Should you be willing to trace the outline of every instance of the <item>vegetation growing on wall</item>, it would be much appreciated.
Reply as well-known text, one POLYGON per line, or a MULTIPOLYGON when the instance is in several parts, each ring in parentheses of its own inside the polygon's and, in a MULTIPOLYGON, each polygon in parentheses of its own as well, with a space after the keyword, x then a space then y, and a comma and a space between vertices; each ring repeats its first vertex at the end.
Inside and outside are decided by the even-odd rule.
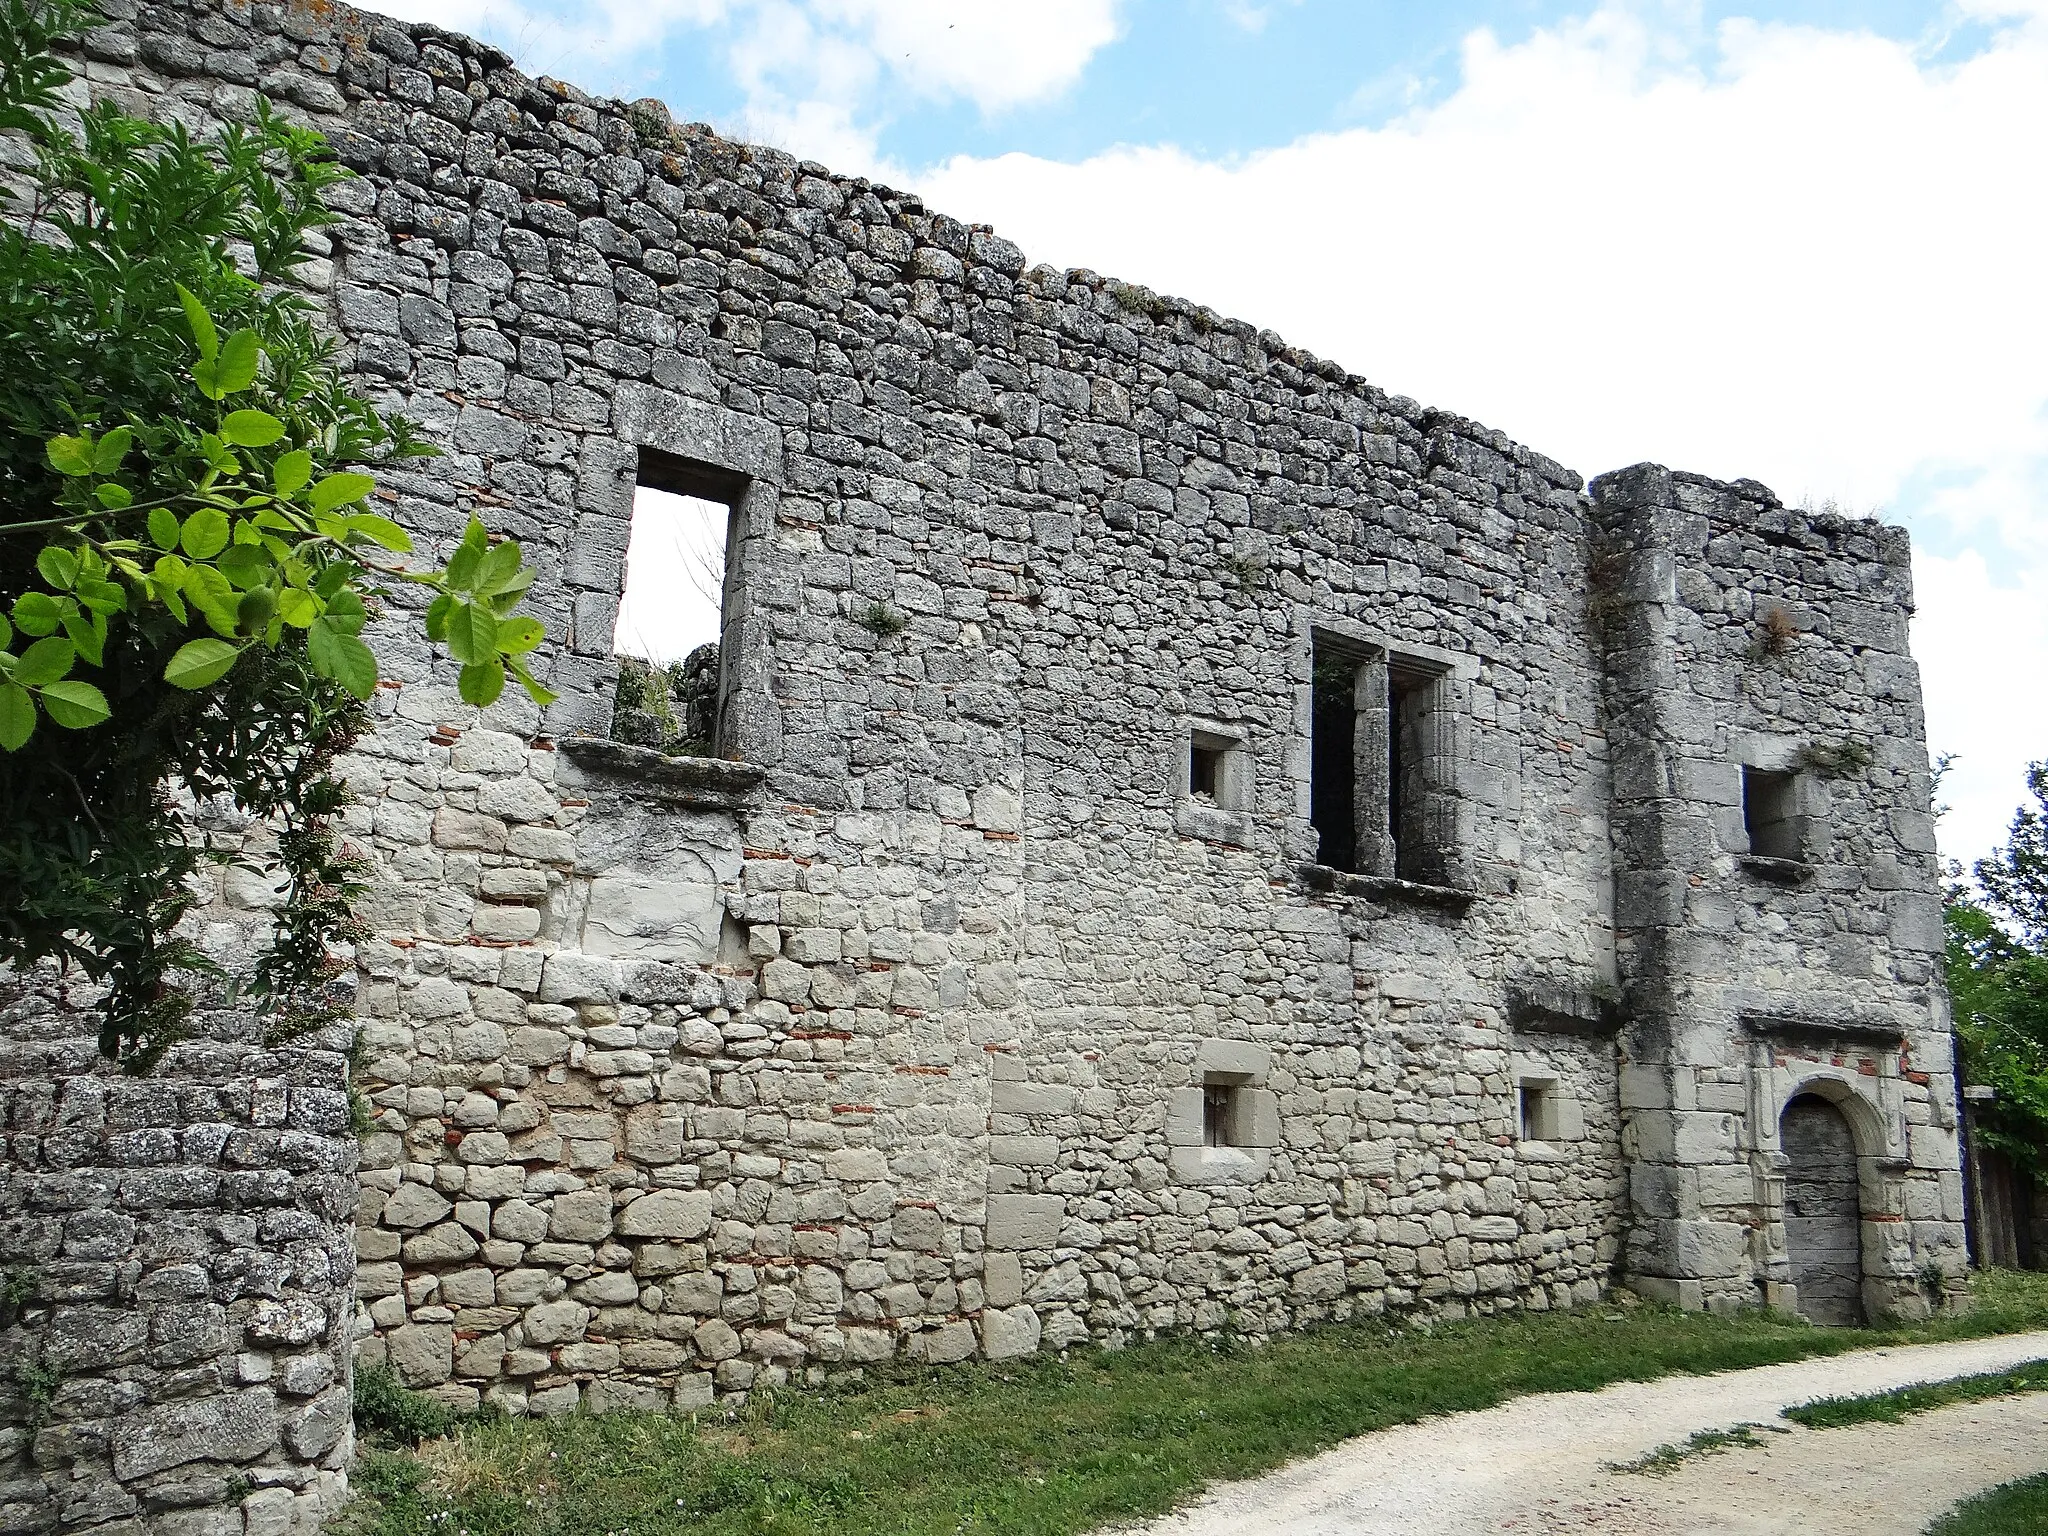
POLYGON ((206 957, 178 935, 201 857, 171 799, 175 788, 274 822, 283 893, 274 941, 245 980, 282 1019, 316 1013, 331 943, 348 935, 356 866, 327 825, 344 794, 328 767, 364 725, 379 666, 364 627, 400 583, 429 589, 428 634, 460 662, 463 698, 488 705, 512 675, 538 700, 550 697, 524 663, 543 635, 539 620, 513 612, 531 579, 516 543, 494 543, 476 521, 445 566, 413 561, 410 536, 374 508, 377 466, 433 450, 350 390, 308 303, 284 285, 307 258, 307 235, 332 220, 321 194, 345 175, 318 134, 286 123, 259 100, 251 121, 207 141, 103 107, 71 115, 60 98, 69 76, 53 45, 93 15, 77 0, 0 0, 0 125, 28 135, 36 168, 0 226, 0 823, 0 960, 20 967, 53 958, 106 985, 102 1051, 141 1068, 177 1037, 206 957))
POLYGON ((1957 880, 1951 884, 1947 909, 1947 967, 1965 1081, 1991 1086, 1997 1096, 1977 1113, 1978 1134, 2044 1184, 2048 1184, 2048 760, 2030 765, 2027 784, 2033 801, 2016 812, 2007 843, 1974 866, 1975 891, 1957 880))

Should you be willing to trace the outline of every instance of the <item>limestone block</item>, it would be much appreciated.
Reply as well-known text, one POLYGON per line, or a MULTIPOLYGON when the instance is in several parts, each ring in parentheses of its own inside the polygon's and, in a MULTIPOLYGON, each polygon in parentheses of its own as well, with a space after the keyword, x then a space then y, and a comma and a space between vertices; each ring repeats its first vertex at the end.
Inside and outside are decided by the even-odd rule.
POLYGON ((570 1192, 555 1196, 548 1226, 548 1236, 558 1241, 577 1242, 600 1242, 610 1237, 613 1231, 613 1201, 610 1192, 602 1189, 570 1192))
POLYGON ((992 1252, 985 1253, 982 1280, 986 1303, 991 1307, 1002 1308, 1015 1305, 1023 1297, 1023 1281, 1020 1261, 1014 1252, 992 1252))
POLYGON ((1041 1324, 1036 1310, 1029 1306, 1018 1305, 1007 1309, 985 1308, 978 1321, 982 1353, 990 1360, 1011 1359, 1037 1352, 1041 1336, 1041 1324))
POLYGON ((380 1218, 385 1225, 403 1229, 425 1228, 445 1219, 452 1209, 452 1203, 423 1184, 406 1182, 386 1200, 380 1218))
POLYGON ((1015 790, 999 785, 985 785, 972 793, 973 818, 975 825, 983 830, 1019 834, 1023 829, 1023 809, 1021 796, 1015 790))
POLYGON ((939 1327, 912 1335, 910 1346, 912 1357, 933 1364, 957 1363, 973 1357, 978 1342, 974 1325, 964 1321, 943 1323, 939 1327))
POLYGON ((471 910, 471 929, 479 938, 496 942, 522 942, 537 937, 541 930, 541 912, 533 907, 481 903, 471 910))
POLYGON ((989 1139, 989 1157, 991 1162, 1012 1166, 1029 1167, 1049 1167, 1058 1164, 1060 1145, 1058 1138, 1047 1136, 1011 1135, 995 1135, 989 1139))
POLYGON ((709 964, 716 960, 723 909, 717 886, 709 881, 661 881, 634 875, 608 874, 591 880, 581 939, 586 954, 634 960, 709 964))
POLYGON ((1267 1047, 1246 1041, 1218 1038, 1206 1038, 1197 1047, 1196 1069, 1199 1075, 1215 1074, 1221 1077, 1237 1077, 1246 1081, 1263 1083, 1270 1066, 1271 1054, 1267 1047))
POLYGON ((407 1386, 418 1388, 446 1381, 452 1375, 454 1331, 449 1324, 408 1323, 387 1332, 386 1339, 389 1363, 407 1386))
POLYGON ((880 1150, 872 1148, 842 1148, 829 1153, 824 1157, 827 1177, 839 1182, 863 1182, 884 1179, 890 1174, 887 1159, 880 1150))
POLYGON ((522 1327, 528 1343, 542 1345, 557 1344, 582 1338, 591 1315, 590 1309, 578 1302, 565 1300, 540 1304, 529 1308, 522 1316, 522 1327))
POLYGON ((616 1002, 618 997, 618 974, 616 965, 608 958, 577 951, 560 951, 546 957, 539 988, 541 1001, 548 1003, 616 1002))
POLYGON ((507 844, 507 829, 505 823, 497 818, 446 806, 435 811, 432 827, 432 839, 435 846, 450 850, 471 849, 494 853, 505 852, 507 844))
POLYGON ((709 1230, 712 1218, 712 1196, 708 1190, 657 1190, 641 1196, 625 1207, 619 1219, 619 1230, 624 1236, 684 1239, 700 1237, 709 1230))
POLYGON ((891 1228, 897 1246, 919 1251, 936 1251, 943 1245, 945 1237, 945 1223, 939 1212, 929 1207, 911 1205, 897 1208, 891 1218, 891 1228))
POLYGON ((988 1197, 985 1243, 991 1249, 1042 1249, 1056 1246, 1061 1222, 1065 1213, 1065 1198, 1048 1195, 1005 1194, 988 1197))
POLYGON ((246 1462, 277 1443, 279 1428, 274 1398, 269 1391, 256 1390, 174 1401, 123 1416, 114 1422, 112 1436, 114 1476, 127 1481, 152 1475, 193 1461, 246 1462))
POLYGON ((742 1345, 738 1334, 725 1320, 714 1318, 701 1323, 694 1331, 693 1340, 700 1355, 705 1359, 716 1362, 730 1359, 739 1355, 742 1345))
POLYGON ((535 779, 522 775, 485 784, 478 792, 478 809, 484 816, 508 822, 546 822, 552 820, 561 808, 555 795, 535 779))
POLYGON ((998 1079, 992 1083, 991 1108, 995 1113, 1027 1115, 1050 1114, 1072 1114, 1079 1100, 1076 1089, 1062 1085, 998 1079))

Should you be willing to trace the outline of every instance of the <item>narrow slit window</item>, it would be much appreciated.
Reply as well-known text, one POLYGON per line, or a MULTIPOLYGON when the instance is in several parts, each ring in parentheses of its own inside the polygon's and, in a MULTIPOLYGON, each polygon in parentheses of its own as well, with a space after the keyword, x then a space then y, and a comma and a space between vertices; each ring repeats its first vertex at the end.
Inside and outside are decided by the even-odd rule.
POLYGON ((722 665, 733 573, 729 570, 734 512, 744 485, 734 477, 644 448, 639 460, 621 591, 611 646, 621 668, 612 732, 616 739, 672 752, 710 754, 716 750, 720 705, 729 669, 722 665))
POLYGON ((1211 1080, 1203 1084, 1203 1127, 1204 1145, 1211 1147, 1229 1147, 1238 1145, 1236 1103, 1238 1085, 1211 1080))
POLYGON ((1797 776, 1790 772, 1775 772, 1745 766, 1742 775, 1744 821, 1752 856, 1798 861, 1804 857, 1804 822, 1798 812, 1797 776))
POLYGON ((1221 802, 1222 774, 1224 749, 1197 741, 1190 747, 1189 794, 1205 797, 1212 801, 1221 802))
POLYGON ((1519 1087, 1519 1140, 1545 1142, 1557 1139, 1558 1131, 1557 1101, 1555 1083, 1525 1080, 1519 1087))
POLYGON ((1356 810, 1358 780, 1356 696, 1360 666, 1358 657, 1329 644, 1318 634, 1312 651, 1311 820, 1317 835, 1317 863, 1348 872, 1358 872, 1356 810))

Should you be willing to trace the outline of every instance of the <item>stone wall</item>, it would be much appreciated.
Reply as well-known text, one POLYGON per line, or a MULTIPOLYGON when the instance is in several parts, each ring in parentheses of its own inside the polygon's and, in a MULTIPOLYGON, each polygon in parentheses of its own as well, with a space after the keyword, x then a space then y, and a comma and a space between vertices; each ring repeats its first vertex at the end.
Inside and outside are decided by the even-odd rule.
POLYGON ((1906 647, 1912 580, 1902 531, 1786 508, 1753 481, 1728 486, 1644 465, 1594 482, 1615 770, 1618 947, 1632 1016, 1622 1102, 1631 1116, 1631 1269, 1650 1293, 1691 1305, 1753 1302, 1760 1278, 1778 1303, 1795 1306, 1782 1223, 1789 1161, 1777 1134, 1785 1106, 1802 1093, 1835 1101, 1855 1133, 1862 1184, 1863 1307, 1871 1316, 1918 1315, 1957 1298, 1965 1265, 1953 1057, 1940 960, 1943 938, 1919 676, 1906 647), (1772 796, 1785 822, 1753 815, 1772 796))
MULTIPOLYGON (((374 1112, 357 1208, 363 1350, 449 1403, 552 1413, 582 1402, 686 1405, 889 1356, 940 1362, 1171 1328, 1273 1329, 1358 1313, 1546 1308, 1592 1299, 1615 1276, 1634 1211, 1633 1272, 1660 1282, 1694 1237, 1630 1171, 1676 1131, 1672 1039, 1696 960, 1644 928, 1642 870, 1730 884, 1706 845, 1657 841, 1667 791, 1610 781, 1610 711, 1632 751, 1690 707, 1675 651, 1615 638, 1625 611, 1602 576, 1622 504, 1496 432, 1393 395, 1248 325, 1087 272, 1028 268, 1016 246, 901 194, 516 71, 491 48, 344 6, 142 5, 87 40, 83 89, 202 124, 243 113, 257 88, 307 114, 357 172, 306 274, 365 387, 444 446, 444 456, 385 476, 395 517, 441 548, 473 513, 528 547, 556 706, 467 709, 402 612, 385 620, 377 728, 350 759, 347 834, 376 864, 358 965, 362 1085, 374 1112), (660 468, 733 503, 716 759, 677 760, 610 742, 615 621, 636 476, 660 468), (1321 865, 1314 740, 1332 700, 1353 731, 1358 869, 1321 865)), ((1888 844, 1842 842, 1796 962, 1907 1018, 1915 1054, 1894 1083, 1895 1126, 1940 1124, 1941 1099, 1916 1080, 1947 1040, 1917 928, 1935 876, 1911 841, 1926 812, 1925 754, 1903 655, 1902 540, 1870 525, 1799 524, 1821 576, 1867 594, 1831 607, 1853 665, 1751 698, 1756 726, 1804 742, 1868 703, 1880 754, 1854 822, 1898 829, 1888 844), (1895 883, 1883 933, 1858 934, 1835 882, 1867 852, 1895 883)), ((1728 507, 1683 594, 1713 612, 1780 572, 1784 511, 1746 491, 1681 482, 1728 507)), ((1930 1129, 1901 1191, 1936 1190, 1883 1263, 1946 1253, 1944 1142, 1930 1129)), ((1778 1070, 1730 1034, 1681 1059, 1716 1106, 1778 1070)), ((1760 1299, 1769 1265, 1767 1207, 1752 1197, 1738 1266, 1715 1272, 1714 1297, 1760 1299)), ((1707 920, 1777 933, 1772 890, 1730 890, 1707 920)), ((222 887, 222 920, 260 919, 263 887, 222 887)), ((1726 782, 1728 747, 1708 734, 1693 752, 1726 782)), ((1769 1188, 1739 1130, 1726 1163, 1769 1188)))
POLYGON ((148 1077, 126 1077, 103 1062, 60 993, 24 993, 16 986, 0 1003, 0 1487, 0 1531, 87 1530, 157 1536, 310 1536, 341 1495, 352 1442, 348 1387, 354 1322, 351 1216, 357 1143, 349 1122, 344 1055, 312 1044, 268 1048, 240 1015, 213 1014, 148 1077))

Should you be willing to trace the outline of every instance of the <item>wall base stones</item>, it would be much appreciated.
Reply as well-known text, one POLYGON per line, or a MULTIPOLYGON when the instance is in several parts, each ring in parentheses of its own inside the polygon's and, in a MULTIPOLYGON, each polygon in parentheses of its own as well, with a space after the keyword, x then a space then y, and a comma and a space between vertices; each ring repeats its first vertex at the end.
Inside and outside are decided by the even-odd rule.
POLYGON ((202 1014, 197 1038, 175 1048, 148 1077, 127 1077, 98 1059, 89 1020, 49 995, 11 987, 0 1001, 0 1339, 0 1530, 164 1536, 310 1536, 343 1495, 352 1439, 349 1384, 354 1262, 350 1229, 357 1147, 348 1109, 345 1057, 328 1042, 269 1047, 243 1014, 202 1014))

